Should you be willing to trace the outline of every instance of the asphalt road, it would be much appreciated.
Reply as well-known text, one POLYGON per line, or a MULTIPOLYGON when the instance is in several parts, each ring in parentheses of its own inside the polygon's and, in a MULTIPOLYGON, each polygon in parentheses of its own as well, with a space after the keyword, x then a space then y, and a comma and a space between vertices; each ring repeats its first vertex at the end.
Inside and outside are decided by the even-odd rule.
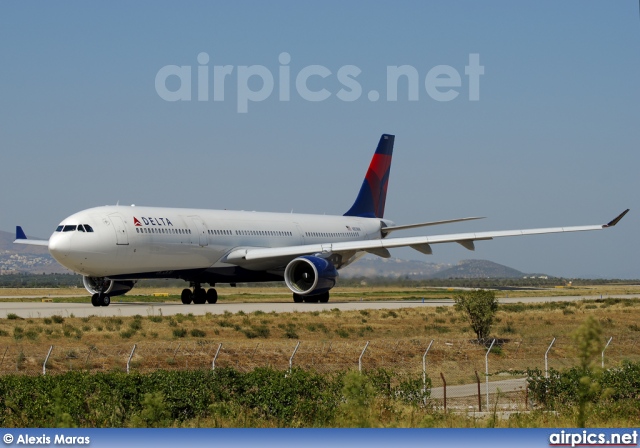
MULTIPOLYGON (((527 383, 526 378, 520 379, 512 379, 495 381, 489 382, 489 394, 495 394, 499 390, 504 393, 520 391, 524 391, 527 383)), ((448 398, 456 398, 472 396, 477 396, 477 384, 470 384, 451 386, 447 386, 446 392, 448 398)), ((442 399, 444 396, 444 387, 436 387, 431 389, 431 398, 442 399)), ((487 390, 485 381, 481 378, 480 388, 484 407, 484 399, 487 390)))
MULTIPOLYGON (((109 307, 92 307, 87 296, 87 303, 20 302, 8 302, 0 303, 0 317, 4 317, 8 314, 12 313, 24 318, 40 318, 58 315, 69 317, 72 313, 75 317, 102 316, 166 315, 185 314, 204 315, 205 313, 220 314, 227 312, 236 313, 240 311, 247 313, 262 311, 266 313, 275 312, 303 312, 328 310, 337 308, 342 311, 372 309, 391 309, 448 306, 454 305, 452 300, 406 301, 382 301, 348 302, 331 301, 327 303, 296 303, 292 302, 272 303, 224 303, 224 298, 216 304, 193 305, 186 305, 176 302, 161 302, 151 303, 121 302, 113 301, 109 307)), ((534 297, 505 298, 499 299, 500 303, 536 303, 556 301, 576 301, 586 299, 599 299, 600 295, 594 296, 534 297)), ((640 298, 640 294, 635 295, 616 295, 617 298, 640 298)))

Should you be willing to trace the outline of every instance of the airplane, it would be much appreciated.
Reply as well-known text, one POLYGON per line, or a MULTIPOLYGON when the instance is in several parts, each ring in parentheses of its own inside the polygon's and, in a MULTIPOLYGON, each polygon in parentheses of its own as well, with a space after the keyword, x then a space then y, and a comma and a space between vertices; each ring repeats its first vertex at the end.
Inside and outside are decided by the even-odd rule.
POLYGON ((455 242, 470 250, 476 249, 474 242, 502 237, 598 230, 614 227, 630 209, 623 212, 607 224, 596 225, 389 238, 390 234, 402 230, 481 219, 473 217, 400 225, 383 218, 395 135, 382 134, 357 197, 350 209, 343 216, 130 206, 102 206, 81 211, 64 219, 48 240, 29 240, 20 226, 16 227, 16 243, 47 246, 50 253, 61 265, 83 276, 83 283, 90 295, 93 306, 108 306, 113 296, 121 295, 131 290, 138 280, 164 278, 183 279, 191 285, 180 293, 182 304, 216 303, 219 298, 214 285, 252 282, 283 281, 292 292, 294 302, 329 302, 330 291, 335 285, 339 270, 368 253, 387 258, 391 248, 410 247, 424 254, 432 254, 432 244, 455 242))

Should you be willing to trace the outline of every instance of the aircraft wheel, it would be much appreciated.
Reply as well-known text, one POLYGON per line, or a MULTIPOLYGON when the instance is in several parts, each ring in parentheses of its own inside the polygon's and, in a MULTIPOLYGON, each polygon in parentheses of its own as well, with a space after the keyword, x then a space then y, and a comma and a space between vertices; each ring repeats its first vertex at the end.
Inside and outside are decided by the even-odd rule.
POLYGON ((110 305, 110 296, 106 295, 102 295, 101 299, 100 300, 100 305, 105 307, 110 305))
POLYGON ((300 294, 293 293, 293 301, 296 303, 302 303, 303 301, 303 296, 299 295, 300 294))
POLYGON ((100 306, 99 299, 99 295, 100 294, 96 293, 91 296, 91 302, 94 307, 96 307, 100 306))
POLYGON ((183 289, 182 293, 181 294, 181 300, 183 304, 187 305, 191 303, 193 298, 192 295, 192 293, 190 289, 183 289))
POLYGON ((217 291, 213 288, 211 288, 207 290, 206 297, 206 301, 210 304, 214 304, 217 302, 218 298, 217 291))
POLYGON ((307 296, 304 298, 304 302, 309 303, 315 303, 319 302, 319 296, 317 295, 313 295, 315 296, 307 296))
POLYGON ((198 288, 194 290, 193 299, 194 304, 204 304, 206 301, 206 291, 202 288, 198 288))
POLYGON ((321 303, 325 303, 329 302, 329 298, 330 296, 329 291, 318 296, 319 298, 319 302, 321 303))

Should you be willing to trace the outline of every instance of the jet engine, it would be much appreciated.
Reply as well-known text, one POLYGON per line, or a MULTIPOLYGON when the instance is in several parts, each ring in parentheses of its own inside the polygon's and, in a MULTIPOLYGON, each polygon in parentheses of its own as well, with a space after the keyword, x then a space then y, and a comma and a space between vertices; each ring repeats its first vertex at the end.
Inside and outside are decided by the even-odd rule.
POLYGON ((83 282, 84 286, 90 294, 102 293, 109 296, 116 296, 125 294, 133 288, 136 282, 134 281, 113 280, 103 277, 93 277, 83 276, 83 282))
POLYGON ((285 269, 284 278, 286 285, 293 293, 301 296, 308 295, 316 295, 326 293, 335 285, 338 273, 334 266, 329 260, 315 256, 301 256, 289 262, 285 269))

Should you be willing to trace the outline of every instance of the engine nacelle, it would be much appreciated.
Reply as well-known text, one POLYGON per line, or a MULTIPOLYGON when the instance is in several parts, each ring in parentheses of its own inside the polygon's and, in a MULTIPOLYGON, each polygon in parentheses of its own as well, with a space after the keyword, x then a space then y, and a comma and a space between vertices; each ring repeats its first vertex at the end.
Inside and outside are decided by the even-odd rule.
POLYGON ((328 260, 314 256, 301 256, 291 261, 286 267, 284 275, 284 279, 287 286, 290 290, 296 294, 303 295, 313 295, 325 293, 335 286, 336 280, 338 273, 333 264, 328 260))
POLYGON ((135 286, 136 281, 111 280, 103 277, 93 277, 83 276, 83 282, 84 286, 90 294, 102 293, 109 296, 115 296, 122 295, 131 290, 135 286))

